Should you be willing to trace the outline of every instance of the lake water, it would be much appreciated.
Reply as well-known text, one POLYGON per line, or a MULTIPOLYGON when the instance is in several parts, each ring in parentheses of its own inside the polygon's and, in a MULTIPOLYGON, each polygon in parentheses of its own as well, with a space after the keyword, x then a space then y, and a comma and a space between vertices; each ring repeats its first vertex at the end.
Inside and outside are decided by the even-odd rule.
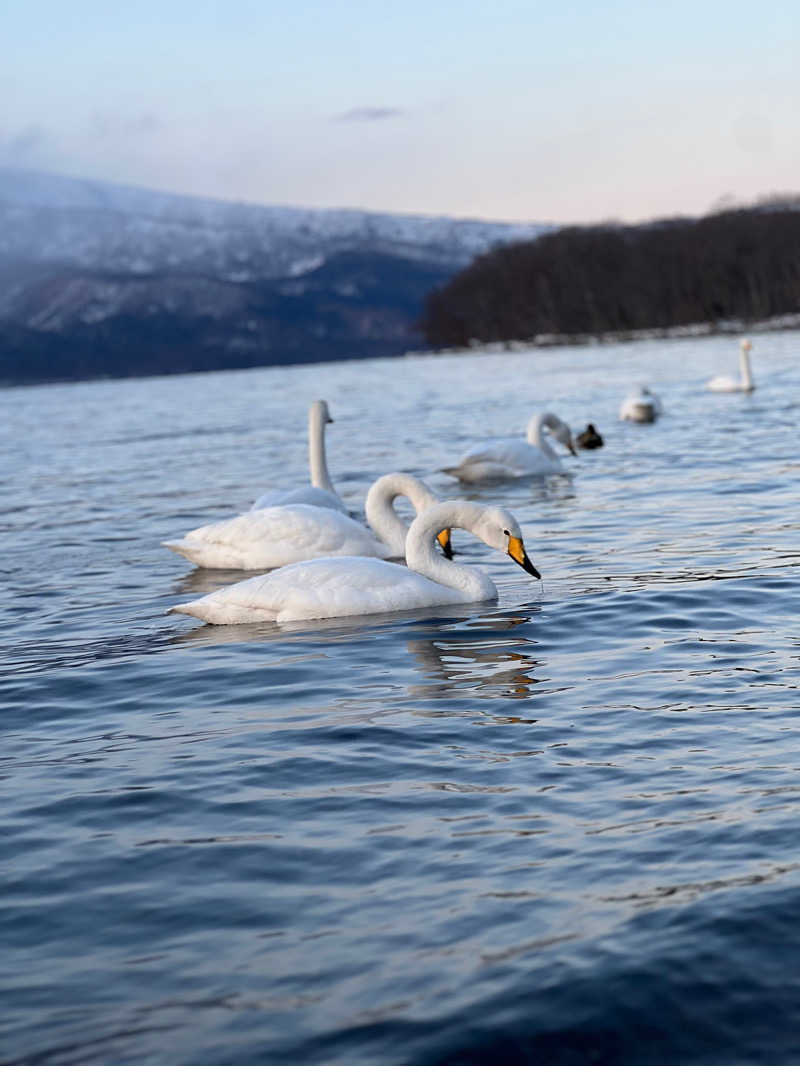
POLYGON ((800 1062, 800 452, 800 333, 756 334, 753 396, 712 395, 702 385, 712 374, 738 371, 738 339, 726 337, 498 354, 480 353, 0 391, 2 625, 0 735, 0 1059, 7 1063, 336 1064, 343 1066, 634 1063, 770 1064, 800 1062), (375 476, 398 468, 423 475, 440 494, 503 503, 517 515, 542 583, 459 530, 453 536, 460 560, 486 567, 500 588, 500 602, 354 622, 208 627, 164 610, 242 575, 197 571, 158 542, 247 507, 257 493, 306 480, 306 407, 318 397, 329 400, 328 458, 334 482, 355 511, 375 476), (486 435, 522 434, 530 414, 547 407, 579 429, 594 420, 607 447, 565 462, 569 475, 465 491, 436 471, 486 435), (645 381, 660 394, 666 413, 652 427, 618 423, 616 413, 629 385, 645 381))

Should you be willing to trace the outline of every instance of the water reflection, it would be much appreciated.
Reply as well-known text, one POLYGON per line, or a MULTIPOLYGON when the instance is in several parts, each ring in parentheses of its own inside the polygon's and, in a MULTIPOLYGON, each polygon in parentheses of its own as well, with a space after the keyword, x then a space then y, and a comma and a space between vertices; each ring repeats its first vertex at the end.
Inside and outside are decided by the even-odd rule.
MULTIPOLYGON (((535 686, 548 679, 542 675, 544 660, 535 658, 524 649, 525 639, 513 639, 501 632, 496 634, 483 632, 480 636, 470 633, 452 633, 431 638, 408 640, 407 647, 425 681, 410 686, 410 692, 417 697, 429 699, 452 698, 454 694, 465 691, 480 697, 524 699, 532 695, 535 686)), ((508 631, 528 621, 528 615, 497 619, 498 629, 508 631)))
POLYGON ((275 622, 260 622, 237 625, 213 625, 207 624, 193 627, 172 635, 170 639, 171 646, 179 646, 216 647, 216 646, 273 641, 285 636, 280 627, 275 622))
POLYGON ((575 499, 576 495, 573 471, 566 471, 557 474, 535 475, 501 481, 494 481, 466 486, 448 484, 445 495, 449 498, 460 497, 482 503, 496 502, 499 492, 508 504, 513 501, 539 503, 575 499))
POLYGON ((197 568, 175 579, 173 583, 173 590, 176 596, 182 596, 186 595, 199 596, 206 595, 219 589, 245 579, 255 576, 257 572, 249 571, 225 570, 197 568))
MULTIPOLYGON (((465 645, 472 648, 491 647, 493 641, 515 647, 530 640, 521 636, 516 640, 493 634, 502 634, 529 622, 534 614, 540 611, 539 604, 532 604, 526 613, 493 613, 491 605, 475 604, 443 605, 400 612, 280 623, 264 622, 219 626, 204 624, 173 634, 171 644, 208 646, 283 640, 319 640, 325 643, 357 643, 366 638, 381 638, 386 640, 387 665, 393 657, 393 650, 398 639, 405 639, 408 646, 440 639, 458 642, 458 634, 463 633, 465 645), (408 628, 420 632, 420 636, 407 637, 408 628), (488 605, 490 613, 476 613, 485 610, 488 605)), ((201 575, 209 575, 208 591, 215 587, 212 583, 228 571, 197 571, 199 592, 203 587, 201 575)))

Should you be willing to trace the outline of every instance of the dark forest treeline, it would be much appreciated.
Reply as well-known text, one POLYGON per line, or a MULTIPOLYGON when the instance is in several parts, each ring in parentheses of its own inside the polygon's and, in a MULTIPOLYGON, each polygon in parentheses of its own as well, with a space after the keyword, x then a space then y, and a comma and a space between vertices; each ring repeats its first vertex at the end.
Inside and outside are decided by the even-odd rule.
POLYGON ((775 204, 757 208, 730 210, 698 219, 680 219, 635 226, 609 225, 564 228, 533 241, 502 247, 483 255, 428 297, 421 327, 429 344, 435 347, 462 347, 472 342, 528 340, 543 334, 600 334, 675 327, 734 319, 746 322, 800 311, 800 212, 794 204, 775 204))

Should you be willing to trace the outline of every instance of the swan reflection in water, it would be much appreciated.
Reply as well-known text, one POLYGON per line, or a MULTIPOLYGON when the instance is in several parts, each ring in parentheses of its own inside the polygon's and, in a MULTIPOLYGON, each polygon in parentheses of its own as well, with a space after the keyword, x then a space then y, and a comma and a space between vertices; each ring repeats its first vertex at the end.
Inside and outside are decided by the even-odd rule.
POLYGON ((478 698, 498 698, 525 699, 532 695, 535 687, 547 678, 534 674, 543 669, 545 663, 522 650, 526 638, 509 636, 507 632, 531 620, 527 614, 500 618, 483 619, 482 632, 478 634, 460 631, 448 632, 429 638, 408 640, 407 645, 423 676, 423 681, 409 686, 410 694, 428 699, 452 698, 454 694, 466 690, 478 698), (487 622, 494 632, 486 632, 487 622))
MULTIPOLYGON (((488 621, 482 616, 474 617, 475 604, 432 607, 382 614, 373 614, 327 619, 301 620, 279 624, 273 621, 248 622, 224 626, 207 625, 174 633, 172 643, 210 646, 237 643, 254 643, 296 641, 329 645, 341 643, 347 644, 367 637, 371 639, 391 638, 394 645, 403 638, 409 628, 430 630, 432 622, 438 632, 441 627, 459 626, 478 621, 480 625, 488 621)), ((188 581, 196 577, 198 581, 197 591, 204 591, 200 573, 209 577, 209 590, 230 584, 231 571, 199 571, 182 579, 188 581)), ((195 590, 187 585, 186 592, 195 590)))
POLYGON ((252 576, 252 572, 198 568, 182 575, 174 580, 172 586, 172 596, 181 596, 185 594, 193 594, 206 595, 239 580, 245 579, 252 576))
MULTIPOLYGON (((574 480, 574 474, 570 469, 541 476, 524 476, 504 484, 504 497, 512 506, 529 503, 572 501, 578 498, 574 480)), ((476 502, 485 503, 496 494, 496 483, 470 484, 461 483, 454 488, 448 487, 450 495, 476 502)))
MULTIPOLYGON (((527 698, 544 678, 533 676, 544 664, 523 650, 529 639, 511 632, 529 621, 536 607, 526 608, 527 613, 499 614, 491 613, 476 615, 465 607, 431 608, 391 615, 299 622, 289 625, 265 622, 223 626, 204 626, 174 633, 167 642, 172 645, 214 646, 241 643, 284 643, 288 641, 317 646, 319 655, 330 655, 335 644, 349 644, 355 639, 387 639, 387 656, 393 655, 403 640, 417 668, 418 678, 409 684, 410 694, 443 699, 465 689, 480 697, 527 698)), ((186 580, 200 576, 187 574, 186 580)), ((226 572, 219 572, 221 582, 226 572)))

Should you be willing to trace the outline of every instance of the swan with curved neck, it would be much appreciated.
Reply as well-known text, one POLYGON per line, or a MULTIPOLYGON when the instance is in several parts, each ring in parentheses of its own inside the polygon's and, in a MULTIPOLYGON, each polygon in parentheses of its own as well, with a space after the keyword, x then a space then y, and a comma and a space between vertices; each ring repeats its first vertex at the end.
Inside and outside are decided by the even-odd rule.
POLYGON ((716 376, 707 383, 707 388, 712 391, 721 392, 752 392, 756 387, 752 377, 749 356, 752 346, 748 338, 743 338, 740 342, 740 378, 736 379, 729 376, 716 376))
POLYGON ((449 501, 429 507, 414 519, 405 542, 408 568, 374 558, 326 558, 306 561, 220 589, 195 601, 170 608, 169 613, 185 613, 215 625, 265 621, 288 622, 387 613, 434 606, 496 600, 498 591, 489 577, 478 568, 458 564, 442 557, 434 550, 439 529, 457 527, 471 532, 489 546, 504 552, 534 578, 541 576, 526 554, 519 525, 511 513, 502 508, 481 506, 467 501, 449 501))
POLYGON ((312 402, 309 412, 309 464, 311 485, 289 490, 274 490, 260 496, 253 504, 252 510, 281 505, 301 503, 334 509, 347 514, 347 508, 333 486, 327 466, 325 446, 325 425, 333 422, 326 401, 320 400, 312 402))
POLYGON ((526 441, 513 439, 490 441, 474 447, 464 454, 456 466, 443 468, 443 472, 467 483, 499 480, 511 478, 557 473, 562 470, 561 459, 552 446, 549 435, 566 447, 571 454, 577 455, 569 427, 557 416, 549 412, 534 414, 528 423, 526 441))
POLYGON ((622 403, 619 415, 620 419, 640 423, 653 423, 662 414, 662 408, 660 400, 649 388, 642 386, 631 392, 622 403))
MULTIPOLYGON (((335 556, 370 556, 387 559, 404 557, 407 526, 394 510, 393 503, 398 496, 408 497, 418 514, 438 502, 438 497, 418 478, 410 474, 394 473, 379 478, 368 491, 365 514, 371 530, 351 518, 331 509, 299 504, 261 509, 193 530, 180 540, 163 542, 164 546, 182 555, 198 566, 218 569, 265 570, 312 558, 335 556)), ((450 551, 449 537, 442 528, 440 542, 445 553, 450 551)))

